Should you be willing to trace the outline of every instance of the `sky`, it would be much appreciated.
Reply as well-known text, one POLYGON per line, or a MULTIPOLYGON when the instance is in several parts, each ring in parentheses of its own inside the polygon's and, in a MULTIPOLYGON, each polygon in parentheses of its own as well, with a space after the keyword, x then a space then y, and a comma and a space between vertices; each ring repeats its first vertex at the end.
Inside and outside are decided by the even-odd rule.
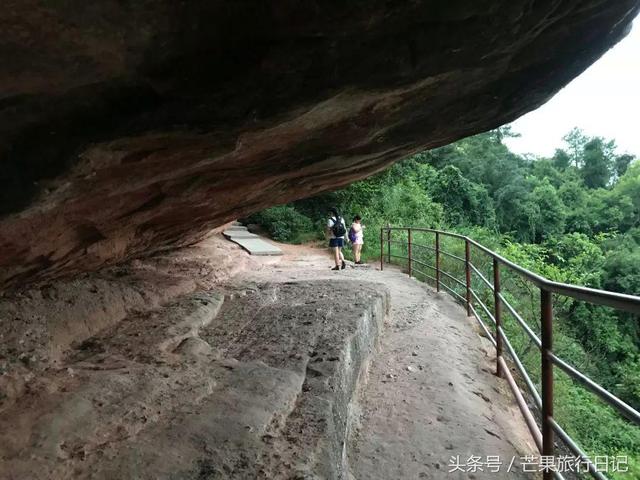
POLYGON ((588 136, 599 136, 615 140, 618 147, 618 153, 630 153, 640 157, 640 16, 635 21, 630 33, 596 62, 540 108, 523 116, 511 124, 514 131, 522 134, 520 138, 510 139, 506 141, 510 149, 521 154, 528 153, 544 156, 551 156, 556 148, 563 146, 562 137, 574 127, 582 128, 588 136))

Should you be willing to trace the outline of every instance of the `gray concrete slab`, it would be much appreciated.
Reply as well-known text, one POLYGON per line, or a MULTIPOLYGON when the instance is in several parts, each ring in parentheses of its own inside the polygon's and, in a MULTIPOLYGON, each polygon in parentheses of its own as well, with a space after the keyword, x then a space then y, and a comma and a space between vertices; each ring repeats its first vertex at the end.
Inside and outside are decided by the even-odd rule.
POLYGON ((281 249, 271 244, 260 238, 248 238, 230 237, 230 240, 236 243, 246 250, 252 255, 266 256, 273 255, 282 255, 283 253, 281 249))
POLYGON ((250 232, 246 230, 225 230, 223 233, 224 236, 228 238, 259 238, 259 236, 250 232))
POLYGON ((275 255, 281 255, 283 254, 282 250, 259 237, 259 236, 248 231, 248 228, 238 222, 233 222, 223 233, 224 236, 233 242, 238 244, 252 255, 264 256, 275 255))

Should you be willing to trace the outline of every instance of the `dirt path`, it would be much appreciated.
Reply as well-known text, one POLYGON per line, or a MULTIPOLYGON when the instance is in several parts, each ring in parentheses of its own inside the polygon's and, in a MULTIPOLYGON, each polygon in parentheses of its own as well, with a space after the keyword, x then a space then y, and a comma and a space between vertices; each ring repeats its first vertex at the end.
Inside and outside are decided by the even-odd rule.
POLYGON ((350 463, 354 477, 358 479, 471 478, 526 478, 518 466, 520 457, 536 451, 506 384, 494 376, 492 347, 488 341, 478 335, 476 325, 466 317, 462 308, 445 295, 393 275, 394 281, 385 282, 391 290, 392 311, 389 326, 382 336, 379 353, 375 356, 370 369, 369 381, 361 391, 362 416, 360 427, 352 442, 350 463), (499 472, 492 472, 475 470, 469 460, 471 456, 480 457, 480 462, 487 462, 489 456, 499 456, 503 464, 499 472), (516 465, 507 473, 509 463, 514 457, 516 465), (454 468, 458 459, 464 472, 454 468))
POLYGON ((384 283, 391 293, 391 312, 382 334, 378 352, 371 363, 368 381, 360 391, 360 416, 354 420, 357 426, 352 435, 348 456, 352 476, 359 480, 433 478, 461 479, 474 478, 532 478, 532 474, 521 472, 520 457, 534 454, 536 450, 506 382, 494 376, 495 356, 490 342, 479 335, 479 327, 450 296, 412 279, 394 267, 388 267, 381 273, 376 265, 335 272, 329 271, 330 262, 322 250, 285 246, 286 257, 278 266, 250 275, 263 280, 274 274, 296 280, 308 278, 356 279, 384 283), (477 468, 468 459, 473 456, 484 464, 477 468), (461 468, 454 468, 458 459, 461 468))
POLYGON ((272 270, 266 269, 250 275, 262 279, 274 274, 296 280, 315 278, 355 279, 384 283, 391 293, 391 312, 382 333, 379 348, 370 366, 368 382, 362 387, 359 395, 360 413, 354 420, 357 427, 351 437, 348 453, 351 474, 357 480, 439 478, 456 479, 479 478, 533 478, 520 470, 521 456, 534 454, 536 449, 505 380, 498 379, 494 374, 495 354, 489 341, 479 335, 479 327, 451 297, 413 279, 392 266, 380 272, 376 264, 334 272, 329 270, 330 262, 322 250, 285 246, 286 259, 272 270), (472 455, 485 464, 476 469, 469 460, 472 455), (494 459, 497 455, 502 464, 497 466, 494 459), (459 469, 454 468, 457 458, 460 465, 459 469))

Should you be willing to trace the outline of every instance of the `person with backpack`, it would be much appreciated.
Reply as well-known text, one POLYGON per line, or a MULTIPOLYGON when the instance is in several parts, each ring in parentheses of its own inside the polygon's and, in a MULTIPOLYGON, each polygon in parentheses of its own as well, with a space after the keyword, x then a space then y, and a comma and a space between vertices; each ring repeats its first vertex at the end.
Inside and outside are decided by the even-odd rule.
POLYGON ((334 255, 335 265, 332 270, 346 269, 346 265, 342 251, 344 244, 344 237, 347 232, 344 220, 340 215, 336 208, 331 208, 329 211, 330 215, 327 224, 327 233, 330 238, 329 242, 329 246, 332 250, 334 255))
POLYGON ((358 215, 356 215, 350 228, 348 238, 352 244, 352 248, 355 264, 362 265, 361 256, 361 252, 363 244, 363 231, 364 227, 361 223, 361 217, 358 215))

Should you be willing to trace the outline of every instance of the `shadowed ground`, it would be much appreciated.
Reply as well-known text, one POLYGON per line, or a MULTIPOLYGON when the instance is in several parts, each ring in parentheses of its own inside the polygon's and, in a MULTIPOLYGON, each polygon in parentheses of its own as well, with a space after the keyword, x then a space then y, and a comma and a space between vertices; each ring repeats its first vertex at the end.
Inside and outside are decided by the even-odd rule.
POLYGON ((282 245, 285 254, 279 258, 251 257, 234 245, 215 236, 199 245, 83 278, 71 285, 66 282, 47 284, 0 301, 0 313, 16 320, 2 326, 0 420, 0 469, 3 479, 214 478, 347 478, 437 478, 446 476, 450 456, 499 455, 504 459, 535 452, 504 382, 491 374, 492 353, 462 309, 446 297, 392 269, 381 272, 369 265, 333 273, 327 251, 282 245), (49 319, 42 322, 20 322, 20 318, 49 319))

